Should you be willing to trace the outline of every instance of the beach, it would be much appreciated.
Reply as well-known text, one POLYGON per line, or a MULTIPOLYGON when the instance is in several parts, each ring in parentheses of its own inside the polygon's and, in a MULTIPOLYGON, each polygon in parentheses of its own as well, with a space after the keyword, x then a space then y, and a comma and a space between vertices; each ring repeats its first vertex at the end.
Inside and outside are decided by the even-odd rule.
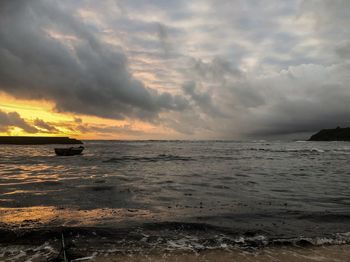
MULTIPOLYGON (((322 261, 327 262, 350 261, 350 245, 325 245, 327 246, 313 247, 270 247, 255 251, 247 251, 235 249, 211 250, 196 252, 183 252, 176 251, 171 252, 162 250, 154 251, 150 253, 146 253, 138 251, 124 253, 112 251, 103 251, 89 248, 89 252, 81 253, 85 255, 71 261, 91 261, 100 262, 109 261, 144 262, 148 261, 161 262, 174 262, 215 261, 260 262, 280 261, 287 262, 307 262, 322 261)), ((31 261, 35 262, 46 261, 51 258, 55 258, 55 253, 44 252, 40 253, 32 251, 36 249, 26 246, 16 246, 4 247, 0 246, 0 259, 3 261, 31 261)))
POLYGON ((166 254, 162 253, 153 255, 137 255, 115 256, 111 255, 103 256, 97 256, 92 259, 95 261, 125 261, 129 262, 144 261, 150 261, 161 262, 165 261, 174 262, 215 261, 226 261, 249 262, 255 261, 260 262, 280 261, 287 262, 299 262, 326 261, 330 262, 341 261, 350 261, 350 245, 345 245, 343 246, 328 246, 304 248, 290 247, 266 248, 266 249, 254 252, 250 252, 237 250, 215 250, 196 253, 174 254, 166 254))

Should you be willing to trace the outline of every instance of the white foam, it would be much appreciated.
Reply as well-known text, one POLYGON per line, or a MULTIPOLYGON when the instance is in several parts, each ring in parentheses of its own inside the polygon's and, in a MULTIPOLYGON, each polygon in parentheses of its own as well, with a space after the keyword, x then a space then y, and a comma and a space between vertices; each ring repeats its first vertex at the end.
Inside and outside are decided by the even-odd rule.
POLYGON ((73 262, 80 261, 93 260, 97 254, 96 252, 91 256, 83 257, 72 260, 70 261, 73 262))

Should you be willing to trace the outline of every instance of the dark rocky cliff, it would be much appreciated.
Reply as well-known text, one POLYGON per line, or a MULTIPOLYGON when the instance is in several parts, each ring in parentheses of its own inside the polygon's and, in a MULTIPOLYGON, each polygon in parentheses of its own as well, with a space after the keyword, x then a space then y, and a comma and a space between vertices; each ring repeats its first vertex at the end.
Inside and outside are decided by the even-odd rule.
POLYGON ((68 137, 39 137, 19 136, 0 136, 0 144, 4 144, 25 145, 33 145, 54 144, 82 144, 82 141, 76 139, 72 139, 68 137))
POLYGON ((310 137, 309 141, 350 141, 350 128, 342 128, 338 127, 334 129, 324 129, 315 134, 310 137))

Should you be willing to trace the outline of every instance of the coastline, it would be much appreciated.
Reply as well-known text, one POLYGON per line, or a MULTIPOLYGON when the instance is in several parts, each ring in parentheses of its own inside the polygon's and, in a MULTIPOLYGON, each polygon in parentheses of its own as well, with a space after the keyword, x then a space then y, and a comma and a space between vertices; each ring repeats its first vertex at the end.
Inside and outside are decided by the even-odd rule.
POLYGON ((73 227, 59 227, 55 228, 48 226, 33 228, 11 227, 7 229, 2 228, 0 232, 0 260, 11 261, 58 261, 57 258, 61 258, 62 242, 62 234, 66 246, 65 250, 70 261, 125 261, 129 262, 144 261, 153 261, 157 262, 168 261, 236 261, 240 262, 257 261, 284 261, 288 262, 297 261, 349 261, 350 253, 350 232, 335 234, 331 236, 284 238, 267 238, 259 234, 233 235, 218 231, 212 231, 199 225, 184 225, 175 228, 171 225, 161 230, 161 225, 157 225, 129 228, 121 228, 73 227))
MULTIPOLYGON (((203 261, 225 261, 248 262, 256 261, 263 262, 275 261, 292 262, 310 262, 314 261, 341 262, 345 262, 349 261, 350 255, 350 244, 336 245, 306 246, 274 246, 255 249, 226 248, 201 250, 201 251, 153 249, 145 251, 135 248, 127 248, 122 246, 118 248, 104 249, 100 246, 95 246, 92 244, 79 250, 75 249, 74 253, 66 252, 69 256, 70 261, 89 261, 100 262, 107 261, 144 262, 148 261, 157 262, 171 262, 182 261, 186 262, 203 261)), ((59 249, 56 249, 59 243, 53 244, 45 243, 41 246, 19 245, 0 245, 0 259, 7 261, 31 261, 35 262, 46 261, 60 261, 59 249)))
POLYGON ((330 262, 349 261, 350 255, 350 245, 332 245, 328 246, 306 247, 269 247, 255 251, 248 251, 236 249, 230 250, 207 250, 199 252, 191 252, 183 253, 179 252, 169 253, 157 253, 146 255, 139 254, 125 255, 91 255, 91 260, 96 262, 109 261, 144 262, 148 261, 159 262, 163 262, 167 261, 171 262, 182 261, 186 262, 205 261, 225 261, 248 262, 256 261, 265 262, 275 261, 292 262, 297 262, 325 261, 330 262))
POLYGON ((23 136, 0 136, 0 144, 5 145, 39 145, 60 144, 83 144, 83 142, 79 140, 73 138, 65 137, 57 137, 49 136, 45 137, 23 136))

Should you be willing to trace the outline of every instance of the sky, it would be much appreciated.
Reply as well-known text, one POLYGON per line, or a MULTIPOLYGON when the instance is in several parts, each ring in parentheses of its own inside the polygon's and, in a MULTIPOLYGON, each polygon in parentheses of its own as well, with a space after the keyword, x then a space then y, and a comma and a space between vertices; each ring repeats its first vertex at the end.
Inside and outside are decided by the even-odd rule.
POLYGON ((292 0, 286 1, 260 0, 107 0, 103 1, 91 0, 1 0, 0 5, 0 135, 69 136, 85 139, 241 139, 284 138, 305 139, 319 129, 350 126, 350 0, 292 0))

